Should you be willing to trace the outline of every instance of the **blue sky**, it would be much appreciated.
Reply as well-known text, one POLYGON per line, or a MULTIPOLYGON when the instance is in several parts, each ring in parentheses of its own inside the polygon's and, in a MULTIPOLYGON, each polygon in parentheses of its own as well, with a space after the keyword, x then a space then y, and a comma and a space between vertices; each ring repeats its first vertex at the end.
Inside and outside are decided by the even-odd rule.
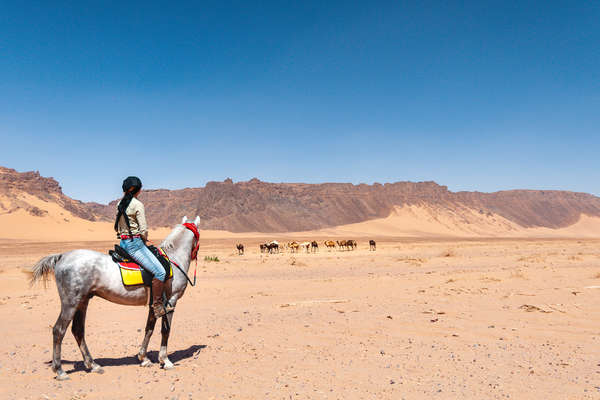
POLYGON ((105 202, 120 196, 120 184, 125 175, 140 175, 146 188, 177 188, 202 186, 209 180, 258 178, 276 182, 377 182, 434 180, 454 190, 492 191, 515 188, 565 189, 600 194, 600 175, 597 155, 600 139, 600 1, 339 2, 335 1, 102 2, 0 2, 0 164, 20 171, 37 170, 58 180, 67 194, 80 200, 105 202))

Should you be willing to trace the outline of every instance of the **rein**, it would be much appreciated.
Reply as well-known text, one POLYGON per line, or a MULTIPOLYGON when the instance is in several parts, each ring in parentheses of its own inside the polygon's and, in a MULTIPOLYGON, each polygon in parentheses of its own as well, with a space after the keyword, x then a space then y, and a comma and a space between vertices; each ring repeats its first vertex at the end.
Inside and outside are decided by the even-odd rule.
POLYGON ((195 224, 191 223, 186 223, 182 225, 191 231, 194 235, 196 243, 191 252, 191 260, 195 260, 194 278, 193 283, 187 274, 177 263, 170 259, 169 258, 169 262, 179 269, 183 274, 192 287, 196 285, 197 260, 197 254, 199 247, 199 233, 198 229, 195 224))

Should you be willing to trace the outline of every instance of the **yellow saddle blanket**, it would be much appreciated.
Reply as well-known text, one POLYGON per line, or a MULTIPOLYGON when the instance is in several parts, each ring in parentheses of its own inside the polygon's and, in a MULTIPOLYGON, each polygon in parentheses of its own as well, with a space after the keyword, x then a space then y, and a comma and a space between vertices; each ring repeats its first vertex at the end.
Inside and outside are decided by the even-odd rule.
MULTIPOLYGON (((118 263, 121 275, 122 281, 125 286, 131 286, 142 285, 151 286, 152 274, 142 268, 135 262, 128 260, 123 262, 118 263)), ((172 278, 173 274, 172 266, 169 259, 163 251, 159 249, 160 254, 169 262, 169 270, 167 275, 167 279, 172 278)))

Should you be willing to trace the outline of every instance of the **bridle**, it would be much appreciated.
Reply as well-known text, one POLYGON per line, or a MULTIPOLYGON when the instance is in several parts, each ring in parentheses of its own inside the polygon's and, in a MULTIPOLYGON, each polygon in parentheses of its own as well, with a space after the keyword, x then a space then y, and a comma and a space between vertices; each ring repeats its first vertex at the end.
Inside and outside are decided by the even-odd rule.
POLYGON ((197 260, 197 255, 199 248, 199 232, 197 226, 193 223, 184 223, 182 225, 193 233, 195 242, 196 242, 191 251, 191 260, 195 260, 194 280, 192 282, 187 274, 177 263, 170 259, 169 258, 169 262, 179 269, 187 279, 191 286, 195 286, 196 282, 197 260))
POLYGON ((194 236, 196 243, 191 252, 191 260, 196 260, 196 264, 197 262, 197 254, 199 247, 199 232, 197 226, 193 223, 184 223, 183 226, 190 230, 194 235, 194 236))

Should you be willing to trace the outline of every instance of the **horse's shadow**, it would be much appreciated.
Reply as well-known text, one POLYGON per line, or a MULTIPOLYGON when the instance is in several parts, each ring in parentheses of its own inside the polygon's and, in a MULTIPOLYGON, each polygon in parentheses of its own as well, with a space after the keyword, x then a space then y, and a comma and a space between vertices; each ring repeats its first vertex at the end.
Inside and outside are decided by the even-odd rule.
MULTIPOLYGON (((134 356, 127 356, 119 358, 96 358, 94 362, 98 363, 101 367, 111 367, 133 365, 139 365, 140 362, 136 355, 134 356)), ((168 355, 169 359, 175 364, 183 360, 190 358, 198 353, 198 352, 207 347, 206 345, 192 345, 186 349, 174 351, 168 355)), ((73 368, 65 372, 68 374, 81 371, 87 371, 82 360, 81 361, 61 360, 63 364, 72 364, 73 368)), ((151 351, 146 354, 154 362, 158 362, 158 351, 151 351)))

